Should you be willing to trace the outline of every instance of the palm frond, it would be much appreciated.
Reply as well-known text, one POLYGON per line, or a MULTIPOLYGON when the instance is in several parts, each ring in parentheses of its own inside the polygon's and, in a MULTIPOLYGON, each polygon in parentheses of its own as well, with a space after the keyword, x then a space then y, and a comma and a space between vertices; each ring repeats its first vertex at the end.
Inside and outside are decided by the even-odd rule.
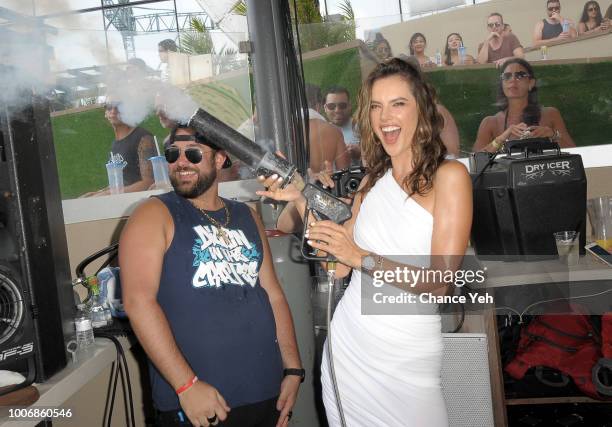
POLYGON ((197 32, 199 33, 203 33, 208 31, 203 20, 201 18, 197 17, 193 17, 190 21, 190 26, 192 30, 197 32))
POLYGON ((355 21, 355 15, 350 0, 342 0, 342 1, 338 6, 341 12, 342 17, 343 15, 343 20, 350 21, 355 21))
POLYGON ((187 54, 194 55, 214 53, 214 47, 209 31, 199 32, 190 31, 192 32, 185 32, 181 33, 181 47, 180 51, 187 54))
POLYGON ((240 16, 246 16, 246 4, 244 0, 238 0, 232 7, 229 12, 240 16))

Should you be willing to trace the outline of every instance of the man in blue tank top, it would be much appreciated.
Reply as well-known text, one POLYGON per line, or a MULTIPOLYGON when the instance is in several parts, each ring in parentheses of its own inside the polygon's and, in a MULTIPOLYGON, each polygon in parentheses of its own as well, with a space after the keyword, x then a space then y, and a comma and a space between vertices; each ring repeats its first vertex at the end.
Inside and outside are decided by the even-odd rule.
POLYGON ((304 373, 299 356, 291 314, 275 273, 263 226, 257 214, 245 204, 220 198, 218 194, 218 172, 232 164, 225 153, 189 128, 173 129, 165 151, 174 191, 145 200, 133 213, 122 233, 120 241, 120 259, 124 304, 134 330, 150 361, 151 383, 158 424, 164 426, 207 426, 212 425, 257 427, 286 426, 304 373))
POLYGON ((560 0, 547 0, 546 5, 547 13, 547 17, 537 22, 534 28, 533 35, 533 47, 538 47, 551 44, 555 42, 559 42, 577 37, 576 27, 573 21, 567 19, 561 16, 561 5, 560 0))

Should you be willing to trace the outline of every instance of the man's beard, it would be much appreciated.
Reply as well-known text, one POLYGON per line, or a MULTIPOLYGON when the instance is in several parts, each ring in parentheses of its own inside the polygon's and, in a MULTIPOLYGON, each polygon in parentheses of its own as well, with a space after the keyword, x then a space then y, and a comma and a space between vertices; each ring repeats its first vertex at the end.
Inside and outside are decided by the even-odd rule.
POLYGON ((211 172, 207 175, 203 175, 200 173, 198 173, 198 179, 196 183, 190 187, 186 188, 179 188, 179 184, 176 177, 181 170, 178 170, 173 174, 170 177, 171 182, 174 189, 177 194, 185 198, 190 199, 196 198, 204 193, 211 187, 215 180, 217 176, 217 171, 213 168, 211 172))

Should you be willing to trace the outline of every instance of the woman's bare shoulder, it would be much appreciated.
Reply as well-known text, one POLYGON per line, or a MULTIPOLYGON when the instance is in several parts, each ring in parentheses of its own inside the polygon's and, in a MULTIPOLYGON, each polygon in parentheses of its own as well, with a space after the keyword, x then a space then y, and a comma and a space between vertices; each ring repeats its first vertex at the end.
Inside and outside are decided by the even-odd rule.
POLYGON ((457 160, 444 160, 436 172, 435 178, 436 180, 440 179, 444 180, 461 178, 469 175, 468 171, 463 163, 457 160))
POLYGON ((556 116, 560 115, 560 111, 557 108, 553 107, 542 107, 542 116, 543 118, 547 118, 556 116))
POLYGON ((549 126, 553 124, 558 122, 562 117, 560 112, 557 108, 553 107, 542 107, 541 112, 541 117, 540 124, 544 126, 549 126))
POLYGON ((483 118, 480 124, 479 128, 479 132, 487 131, 492 134, 497 132, 498 130, 500 120, 503 120, 503 116, 501 112, 500 112, 493 115, 487 116, 483 118))
POLYGON ((500 111, 492 115, 484 117, 482 121, 482 123, 484 123, 491 124, 491 125, 495 124, 498 120, 503 118, 503 112, 500 111))
POLYGON ((434 178, 434 187, 436 198, 436 200, 440 198, 445 199, 453 199, 457 197, 461 197, 468 192, 471 193, 471 181, 469 173, 464 164, 456 160, 446 160, 439 166, 434 178))

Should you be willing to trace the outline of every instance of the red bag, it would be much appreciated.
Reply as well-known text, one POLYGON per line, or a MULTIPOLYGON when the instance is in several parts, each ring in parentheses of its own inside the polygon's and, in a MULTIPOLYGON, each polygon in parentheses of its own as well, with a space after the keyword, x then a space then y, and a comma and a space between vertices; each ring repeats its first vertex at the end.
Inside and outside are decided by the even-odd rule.
POLYGON ((602 395, 612 397, 612 312, 610 313, 605 313, 602 317, 601 339, 602 337, 601 349, 603 357, 599 359, 595 366, 593 367, 592 380, 595 385, 598 392, 602 395))
POLYGON ((612 359, 612 312, 608 312, 610 313, 605 313, 602 317, 602 343, 601 347, 602 353, 604 358, 612 359))
POLYGON ((571 377, 578 388, 584 393, 592 398, 601 399, 593 380, 593 369, 602 355, 599 343, 599 336, 593 327, 587 315, 572 315, 544 315, 536 316, 528 326, 522 329, 517 351, 515 357, 506 365, 505 370, 509 375, 518 380, 522 379, 528 369, 534 367, 543 366, 553 368, 571 377))

